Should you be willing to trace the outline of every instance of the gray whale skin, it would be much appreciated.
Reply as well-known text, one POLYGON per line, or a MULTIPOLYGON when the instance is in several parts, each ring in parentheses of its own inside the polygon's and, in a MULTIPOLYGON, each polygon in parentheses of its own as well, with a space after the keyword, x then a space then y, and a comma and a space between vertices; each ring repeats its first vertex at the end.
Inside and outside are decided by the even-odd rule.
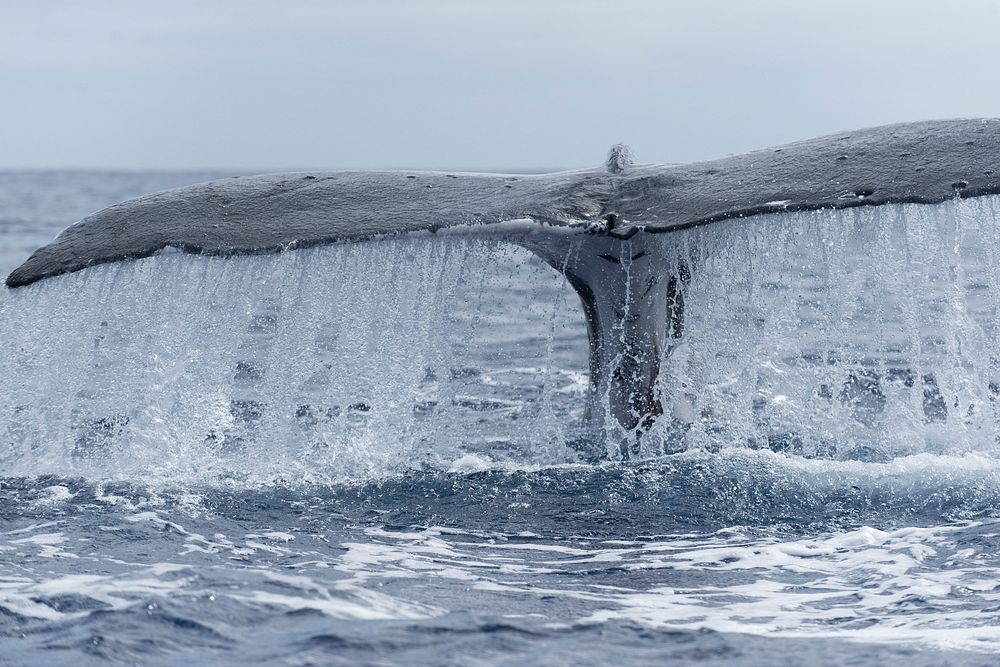
POLYGON ((625 444, 636 441, 662 411, 655 386, 663 353, 683 329, 683 287, 689 267, 664 272, 652 235, 727 219, 771 212, 908 203, 931 203, 1000 193, 1000 118, 898 124, 842 133, 711 161, 680 165, 634 165, 627 148, 616 145, 602 168, 540 175, 515 175, 431 172, 356 172, 296 173, 233 178, 185 187, 120 203, 84 218, 37 251, 5 280, 9 289, 22 287, 43 279, 101 263, 144 258, 166 247, 213 255, 276 252, 334 242, 358 241, 405 233, 482 234, 527 247, 564 274, 581 298, 590 336, 591 381, 589 414, 593 425, 615 431, 625 444), (620 262, 627 254, 628 270, 620 262))

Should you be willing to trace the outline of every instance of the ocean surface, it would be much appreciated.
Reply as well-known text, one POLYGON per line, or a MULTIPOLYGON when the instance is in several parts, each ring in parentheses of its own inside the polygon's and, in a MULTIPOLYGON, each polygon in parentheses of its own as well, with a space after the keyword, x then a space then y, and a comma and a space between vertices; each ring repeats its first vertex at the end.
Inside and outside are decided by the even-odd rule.
MULTIPOLYGON (((996 397, 999 393, 997 218, 992 201, 870 211, 771 216, 767 232, 751 220, 690 232, 671 241, 695 268, 684 344, 671 351, 669 409, 651 443, 627 459, 582 427, 587 391, 586 333, 579 303, 559 275, 520 249, 482 241, 414 239, 296 251, 279 256, 208 258, 169 252, 132 263, 100 266, 0 296, 0 665, 927 665, 994 665, 1000 662, 1000 477, 996 397)), ((133 196, 224 175, 196 173, 0 172, 0 273, 6 274, 63 228, 92 211, 133 196)))

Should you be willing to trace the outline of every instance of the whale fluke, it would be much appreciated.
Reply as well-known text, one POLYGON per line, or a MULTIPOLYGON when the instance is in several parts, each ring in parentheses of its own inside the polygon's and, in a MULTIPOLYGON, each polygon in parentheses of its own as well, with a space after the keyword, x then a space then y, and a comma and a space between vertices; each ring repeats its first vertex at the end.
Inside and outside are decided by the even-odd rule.
POLYGON ((106 262, 142 258, 168 246, 189 252, 211 254, 237 254, 275 252, 333 242, 362 240, 393 234, 438 231, 446 227, 493 224, 528 219, 550 225, 566 225, 596 216, 608 195, 606 182, 586 172, 536 176, 428 172, 336 172, 332 173, 296 173, 242 177, 213 181, 145 196, 108 207, 67 228, 53 242, 39 249, 7 278, 8 287, 21 287, 45 278, 106 262))
POLYGON ((5 284, 14 288, 99 263, 141 258, 168 246, 195 253, 222 254, 274 252, 332 242, 369 239, 383 235, 529 220, 541 227, 575 227, 601 221, 614 238, 627 238, 639 231, 659 233, 730 218, 771 212, 903 203, 937 203, 952 197, 973 197, 1000 192, 1000 120, 986 119, 908 123, 847 132, 711 161, 680 165, 631 165, 630 151, 622 145, 614 146, 604 168, 537 175, 514 175, 430 172, 357 172, 297 173, 230 178, 152 194, 103 209, 68 228, 9 275, 5 284))
POLYGON ((663 410, 655 388, 662 361, 683 332, 685 285, 695 267, 670 265, 651 236, 732 218, 766 213, 905 203, 929 204, 1000 193, 1000 119, 913 122, 842 133, 711 161, 680 165, 637 165, 624 145, 614 146, 602 168, 540 175, 518 175, 430 172, 359 172, 299 173, 245 177, 210 182, 146 196, 109 207, 78 222, 36 252, 5 280, 11 289, 101 263, 146 257, 168 246, 192 253, 225 254, 276 252, 327 243, 363 240, 404 233, 484 234, 525 246, 563 273, 581 297, 591 337, 591 419, 627 439, 630 433, 641 433, 663 410))

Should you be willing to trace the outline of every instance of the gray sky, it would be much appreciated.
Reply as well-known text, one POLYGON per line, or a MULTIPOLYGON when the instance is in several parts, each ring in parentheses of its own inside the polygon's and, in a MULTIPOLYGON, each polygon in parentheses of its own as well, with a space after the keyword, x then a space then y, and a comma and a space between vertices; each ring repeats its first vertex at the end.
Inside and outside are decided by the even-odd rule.
POLYGON ((665 162, 711 158, 839 130, 899 121, 965 116, 1000 116, 1000 4, 995 0, 649 0, 586 1, 363 0, 128 0, 0 0, 0 168, 213 168, 238 169, 418 167, 435 168, 535 168, 597 165, 613 142, 627 141, 641 162, 665 162))

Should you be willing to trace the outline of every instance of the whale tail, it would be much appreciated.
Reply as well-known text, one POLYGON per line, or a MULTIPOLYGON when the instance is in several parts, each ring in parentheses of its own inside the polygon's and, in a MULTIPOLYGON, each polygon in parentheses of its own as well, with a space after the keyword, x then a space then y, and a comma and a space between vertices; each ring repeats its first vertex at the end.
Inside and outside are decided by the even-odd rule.
POLYGON ((106 262, 138 259, 168 248, 213 255, 282 252, 321 244, 372 240, 402 234, 483 235, 524 246, 564 275, 580 297, 588 325, 591 377, 588 412, 592 424, 612 437, 624 455, 633 451, 654 422, 663 417, 689 422, 681 388, 668 403, 664 398, 664 371, 685 334, 692 278, 700 269, 695 253, 677 251, 672 232, 726 220, 775 213, 907 203, 929 204, 1000 193, 1000 120, 956 120, 895 125, 830 136, 713 161, 683 165, 638 165, 625 145, 614 145, 603 168, 541 175, 519 175, 430 172, 357 172, 301 173, 232 178, 154 194, 110 207, 74 224, 12 272, 6 282, 11 289, 106 262))

